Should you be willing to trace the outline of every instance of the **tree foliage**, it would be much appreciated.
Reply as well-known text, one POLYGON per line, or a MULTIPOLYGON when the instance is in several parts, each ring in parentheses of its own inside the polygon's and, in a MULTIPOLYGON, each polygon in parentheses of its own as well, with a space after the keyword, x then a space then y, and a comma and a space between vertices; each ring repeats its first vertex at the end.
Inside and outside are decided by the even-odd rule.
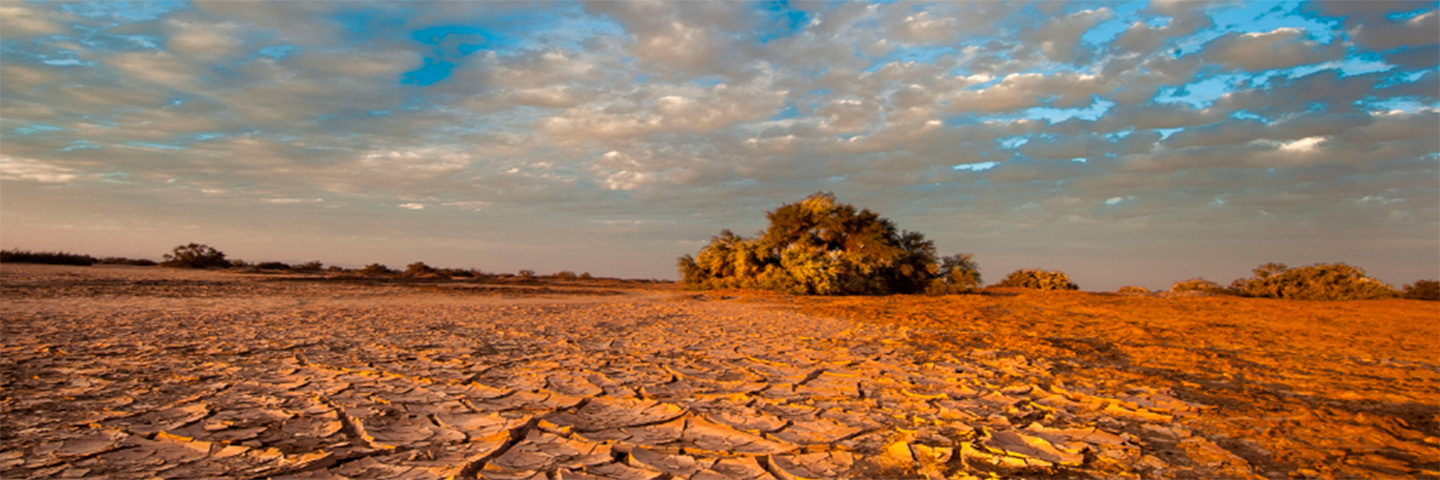
POLYGON ((1002 287, 1014 287, 1045 290, 1078 290, 1078 286, 1064 273, 1059 271, 1046 271, 1038 269, 1023 269, 1013 272, 995 286, 1002 287))
POLYGON ((1408 284, 1404 286, 1404 298, 1411 299, 1436 301, 1440 301, 1440 281, 1432 280, 1419 280, 1412 284, 1408 284))
POLYGON ((164 255, 164 261, 159 264, 164 267, 181 268, 198 268, 227 267, 231 266, 231 262, 227 261, 224 253, 210 246, 196 243, 189 244, 175 247, 171 253, 164 255))
POLYGON ((912 293, 947 293, 978 287, 980 278, 978 265, 968 253, 939 259, 933 244, 920 233, 899 230, 894 223, 869 210, 837 202, 833 194, 817 193, 798 202, 784 205, 766 214, 769 226, 754 238, 745 238, 725 229, 694 256, 686 255, 677 260, 683 286, 694 289, 755 288, 814 295, 912 293))
POLYGON ((1253 269, 1254 277, 1238 279, 1231 284, 1230 289, 1235 294, 1250 297, 1309 300, 1349 300, 1393 298, 1400 294, 1392 287, 1366 275, 1363 269, 1341 263, 1331 264, 1320 264, 1292 269, 1283 264, 1269 263, 1253 269))

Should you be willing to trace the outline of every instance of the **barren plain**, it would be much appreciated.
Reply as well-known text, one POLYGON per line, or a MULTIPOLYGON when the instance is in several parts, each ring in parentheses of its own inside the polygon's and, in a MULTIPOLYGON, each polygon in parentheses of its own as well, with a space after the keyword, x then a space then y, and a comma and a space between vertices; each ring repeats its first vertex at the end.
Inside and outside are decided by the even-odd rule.
POLYGON ((582 284, 507 287, 461 282, 350 282, 311 276, 271 276, 129 267, 69 267, 7 264, 0 271, 3 294, 0 354, 0 478, 612 478, 616 479, 803 478, 1440 478, 1440 303, 1405 300, 1321 303, 1213 297, 1169 297, 1003 291, 948 297, 799 298, 741 292, 684 292, 662 288, 624 289, 582 284))

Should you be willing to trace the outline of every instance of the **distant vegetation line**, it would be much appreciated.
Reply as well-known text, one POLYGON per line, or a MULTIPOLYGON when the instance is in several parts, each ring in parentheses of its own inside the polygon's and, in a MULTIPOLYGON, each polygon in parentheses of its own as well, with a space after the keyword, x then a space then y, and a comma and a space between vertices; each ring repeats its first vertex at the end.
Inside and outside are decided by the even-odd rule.
POLYGON ((320 260, 293 264, 275 261, 248 262, 243 260, 227 258, 226 254, 208 245, 192 243, 175 247, 160 263, 152 260, 111 257, 99 258, 89 255, 60 252, 36 252, 14 249, 0 251, 0 263, 24 263, 84 266, 104 264, 193 269, 225 269, 248 273, 326 273, 378 278, 437 279, 451 278, 470 279, 514 279, 522 282, 544 280, 565 281, 616 280, 656 283, 661 281, 650 279, 627 279, 596 277, 587 272, 577 273, 567 270, 545 275, 538 274, 532 269, 522 269, 514 273, 487 272, 476 268, 449 268, 433 267, 421 262, 412 263, 403 270, 396 270, 376 262, 360 268, 349 269, 337 266, 325 266, 320 260))
MULTIPOLYGON (((771 226, 753 238, 739 237, 725 229, 695 256, 685 255, 678 260, 682 287, 698 290, 732 288, 765 289, 801 295, 874 294, 919 294, 940 295, 969 293, 981 288, 980 266, 972 254, 937 257, 933 244, 918 233, 898 230, 893 223, 873 212, 837 202, 832 194, 820 193, 766 214, 771 226)), ((120 257, 97 257, 66 252, 38 252, 16 249, 0 250, 0 263, 30 263, 86 266, 98 264, 226 269, 250 272, 324 273, 373 278, 448 279, 497 279, 574 281, 595 280, 588 272, 561 271, 548 276, 525 268, 513 274, 484 272, 478 269, 438 268, 416 261, 400 271, 375 262, 357 270, 325 265, 319 261, 290 264, 273 261, 255 262, 227 259, 224 253, 208 245, 192 243, 175 247, 161 262, 120 257)), ((1199 277, 1175 282, 1167 293, 1174 295, 1230 295, 1246 297, 1303 300, 1356 300, 1397 298, 1440 301, 1440 280, 1422 279, 1398 289, 1369 276, 1361 268, 1340 263, 1291 268, 1282 263, 1267 263, 1252 270, 1253 277, 1236 279, 1228 287, 1199 277)), ((1079 290, 1064 272, 1022 268, 986 288, 1020 288, 1040 290, 1079 290)), ((1117 293, 1127 295, 1154 295, 1142 286, 1124 286, 1117 293)))
MULTIPOLYGON (((939 258, 932 242, 917 232, 899 230, 894 223, 869 210, 838 202, 833 194, 821 192, 766 213, 769 226, 752 237, 742 237, 724 229, 694 256, 684 255, 676 262, 685 288, 698 290, 736 288, 773 290, 798 295, 950 294, 969 293, 981 287, 981 269, 973 254, 963 253, 939 258)), ((1397 298, 1440 300, 1440 281, 1423 279, 1398 289, 1366 275, 1363 269, 1341 263, 1292 268, 1280 263, 1268 263, 1253 270, 1254 277, 1237 279, 1228 288, 1201 278, 1179 281, 1170 288, 1171 294, 1218 295, 1304 300, 1352 300, 1397 298)), ((1064 272, 1021 268, 990 287, 1048 290, 1076 290, 1080 289, 1064 272)), ((1125 286, 1118 293, 1130 295, 1152 295, 1143 287, 1125 286)))

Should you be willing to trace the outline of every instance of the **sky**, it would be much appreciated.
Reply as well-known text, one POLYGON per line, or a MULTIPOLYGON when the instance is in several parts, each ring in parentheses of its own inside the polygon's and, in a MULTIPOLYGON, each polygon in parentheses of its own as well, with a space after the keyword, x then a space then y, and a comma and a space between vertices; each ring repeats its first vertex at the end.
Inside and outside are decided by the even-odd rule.
POLYGON ((30 2, 0 1, 0 247, 157 259, 176 245, 198 241, 244 260, 402 266, 414 262, 498 272, 572 270, 602 276, 675 279, 675 258, 696 252, 723 228, 747 235, 765 228, 764 212, 824 190, 927 235, 943 255, 973 252, 988 283, 1022 267, 1065 271, 1086 291, 1138 285, 1158 290, 1195 276, 1226 284, 1268 261, 1300 266, 1345 261, 1394 286, 1440 275, 1440 19, 1436 2, 767 2, 30 2))

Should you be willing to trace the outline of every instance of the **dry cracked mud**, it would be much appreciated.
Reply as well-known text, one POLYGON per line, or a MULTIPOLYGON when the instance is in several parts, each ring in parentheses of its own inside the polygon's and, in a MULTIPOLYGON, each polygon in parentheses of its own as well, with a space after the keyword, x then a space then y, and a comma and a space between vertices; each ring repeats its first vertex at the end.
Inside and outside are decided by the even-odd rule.
POLYGON ((464 285, 334 284, 210 272, 177 272, 151 268, 6 265, 3 270, 3 343, 0 350, 3 438, 0 442, 0 478, 423 478, 580 479, 959 478, 998 476, 1085 478, 1143 477, 1256 477, 1244 458, 1181 421, 1214 407, 1182 400, 1168 389, 1136 384, 1110 393, 1064 382, 1056 373, 1063 365, 1002 350, 920 351, 915 329, 803 314, 721 296, 650 290, 547 289, 536 295, 464 285))

